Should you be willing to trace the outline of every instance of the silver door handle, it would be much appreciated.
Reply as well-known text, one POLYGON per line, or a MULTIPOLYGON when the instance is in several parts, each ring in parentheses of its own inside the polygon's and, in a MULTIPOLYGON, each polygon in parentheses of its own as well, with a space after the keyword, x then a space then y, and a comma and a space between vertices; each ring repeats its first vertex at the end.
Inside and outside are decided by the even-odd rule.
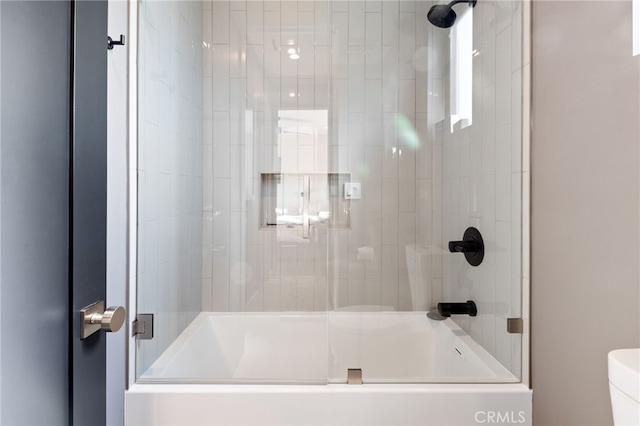
POLYGON ((118 306, 114 306, 104 309, 104 301, 99 301, 87 306, 80 311, 81 316, 80 320, 81 328, 80 336, 82 340, 100 330, 107 332, 115 332, 119 330, 125 322, 126 316, 126 311, 124 307, 118 306))

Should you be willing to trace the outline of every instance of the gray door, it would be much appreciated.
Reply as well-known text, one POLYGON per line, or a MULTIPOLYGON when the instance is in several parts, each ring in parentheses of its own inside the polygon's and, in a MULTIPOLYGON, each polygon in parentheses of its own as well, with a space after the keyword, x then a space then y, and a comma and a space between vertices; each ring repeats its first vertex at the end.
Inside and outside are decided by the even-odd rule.
POLYGON ((107 52, 106 48, 107 28, 107 1, 86 0, 72 2, 73 41, 72 48, 72 103, 71 180, 71 237, 70 241, 71 275, 71 309, 72 319, 70 356, 72 361, 71 410, 74 425, 96 425, 106 423, 106 336, 100 331, 80 341, 80 318, 76 313, 84 307, 98 301, 105 301, 106 291, 106 212, 107 154, 106 150, 107 130, 107 52))
POLYGON ((103 332, 80 341, 79 309, 105 297, 106 201, 106 41, 107 1, 1 1, 0 6, 0 420, 1 424, 96 425, 105 424, 105 366, 106 340, 103 332))

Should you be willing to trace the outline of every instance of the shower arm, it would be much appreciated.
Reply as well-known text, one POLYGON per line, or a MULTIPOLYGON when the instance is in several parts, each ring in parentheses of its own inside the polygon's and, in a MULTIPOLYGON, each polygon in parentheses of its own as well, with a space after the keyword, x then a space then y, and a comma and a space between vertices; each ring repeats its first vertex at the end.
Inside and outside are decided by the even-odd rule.
POLYGON ((450 7, 459 3, 468 3, 470 7, 474 8, 478 0, 453 0, 447 5, 450 7))

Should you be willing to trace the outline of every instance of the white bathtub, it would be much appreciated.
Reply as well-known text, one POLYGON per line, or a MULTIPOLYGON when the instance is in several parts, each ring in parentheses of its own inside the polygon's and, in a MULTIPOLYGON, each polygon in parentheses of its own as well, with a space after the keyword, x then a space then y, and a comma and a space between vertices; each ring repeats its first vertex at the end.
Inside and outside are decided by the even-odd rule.
POLYGON ((438 425, 507 424, 531 424, 531 391, 450 320, 440 322, 429 320, 423 313, 330 313, 305 314, 261 313, 242 314, 202 313, 125 394, 126 425, 438 425), (361 368, 364 385, 346 385, 348 368, 361 368))

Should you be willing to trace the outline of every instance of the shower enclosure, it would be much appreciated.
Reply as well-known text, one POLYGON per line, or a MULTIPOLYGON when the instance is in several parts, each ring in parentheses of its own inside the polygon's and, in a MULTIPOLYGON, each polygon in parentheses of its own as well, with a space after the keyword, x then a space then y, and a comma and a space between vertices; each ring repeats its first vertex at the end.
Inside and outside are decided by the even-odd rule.
POLYGON ((518 1, 479 0, 473 9, 467 3, 456 5, 457 20, 450 29, 434 27, 426 18, 433 1, 377 0, 143 1, 138 6, 138 140, 137 313, 153 315, 153 338, 136 340, 136 383, 279 384, 286 385, 373 383, 522 383, 528 357, 522 331, 524 286, 527 276, 526 222, 523 227, 523 178, 527 172, 528 154, 523 149, 523 79, 529 63, 522 46, 528 6, 518 1), (449 253, 448 241, 461 240, 466 228, 475 226, 484 238, 485 254, 481 265, 470 266, 461 253, 449 253), (442 302, 460 302, 475 301, 478 316, 461 315, 437 322, 424 315, 442 302))

